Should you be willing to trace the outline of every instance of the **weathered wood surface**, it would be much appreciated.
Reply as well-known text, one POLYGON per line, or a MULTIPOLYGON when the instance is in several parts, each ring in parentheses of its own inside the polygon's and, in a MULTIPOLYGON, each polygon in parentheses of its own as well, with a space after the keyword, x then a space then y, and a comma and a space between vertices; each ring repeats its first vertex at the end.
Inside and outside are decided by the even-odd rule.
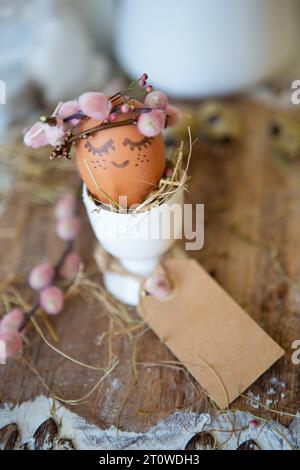
MULTIPOLYGON (((299 367, 291 363, 291 343, 300 337, 300 294, 297 288, 289 286, 278 270, 278 261, 288 277, 296 284, 300 278, 299 197, 300 165, 285 163, 272 153, 268 133, 268 124, 272 112, 261 105, 240 100, 236 103, 245 122, 246 134, 240 148, 234 151, 228 150, 224 155, 213 156, 203 151, 200 144, 196 144, 190 170, 192 177, 188 201, 205 203, 205 248, 198 252, 190 252, 246 311, 287 351, 286 355, 250 388, 255 396, 260 395, 260 403, 264 404, 271 398, 274 404, 269 407, 293 414, 299 409, 299 367), (284 395, 279 387, 275 388, 275 395, 269 396, 270 380, 273 376, 286 385, 284 395)), ((197 412, 213 412, 214 408, 204 393, 197 394, 193 381, 181 371, 164 367, 138 368, 138 380, 136 384, 131 368, 131 354, 132 346, 123 335, 113 337, 113 351, 121 360, 116 368, 88 400, 70 409, 102 428, 117 424, 121 430, 144 431, 177 409, 187 407, 197 412)), ((12 197, 1 220, 1 227, 23 226, 22 234, 18 239, 8 238, 1 239, 0 262, 2 274, 8 269, 27 272, 33 261, 48 255, 55 260, 61 247, 52 230, 52 209, 32 207, 25 194, 12 197)), ((68 354, 90 364, 105 363, 107 352, 105 342, 99 345, 97 340, 108 327, 108 320, 99 304, 87 303, 77 298, 68 302, 62 314, 52 320, 60 339, 58 347, 68 354)), ((99 373, 71 364, 50 350, 32 330, 25 352, 50 388, 65 399, 75 399, 87 393, 99 377, 99 373)), ((11 359, 6 366, 0 366, 0 403, 19 403, 47 392, 30 369, 11 359)), ((138 348, 138 361, 150 363, 175 359, 152 332, 148 331, 143 337, 138 348)), ((84 260, 92 263, 92 247, 95 240, 82 208, 84 224, 78 247, 84 260)), ((279 417, 262 407, 255 409, 243 398, 239 398, 232 407, 286 423, 290 418, 279 417)))

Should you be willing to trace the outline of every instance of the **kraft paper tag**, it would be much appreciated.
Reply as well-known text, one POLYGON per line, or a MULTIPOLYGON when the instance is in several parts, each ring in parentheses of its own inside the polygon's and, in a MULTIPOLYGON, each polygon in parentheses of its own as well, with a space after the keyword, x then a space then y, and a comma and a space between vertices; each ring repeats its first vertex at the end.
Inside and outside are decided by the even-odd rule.
POLYGON ((195 260, 166 260, 165 266, 175 282, 174 294, 167 301, 160 301, 151 296, 141 296, 138 312, 164 343, 202 386, 210 397, 221 409, 225 408, 256 380, 263 373, 284 354, 284 350, 252 320, 246 312, 215 282, 195 260))

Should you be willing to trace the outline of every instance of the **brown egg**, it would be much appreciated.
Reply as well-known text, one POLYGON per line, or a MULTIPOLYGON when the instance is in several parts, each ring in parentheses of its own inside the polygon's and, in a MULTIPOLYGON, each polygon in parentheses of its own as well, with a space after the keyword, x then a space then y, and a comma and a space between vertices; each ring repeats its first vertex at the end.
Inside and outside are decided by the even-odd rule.
MULTIPOLYGON (((165 145, 161 134, 153 138, 147 138, 139 132, 136 125, 130 124, 98 131, 85 139, 79 140, 76 146, 76 160, 78 169, 82 178, 90 192, 97 200, 107 203, 111 199, 119 203, 119 196, 127 196, 127 207, 143 202, 149 193, 156 189, 165 169, 165 145)), ((83 125, 81 131, 89 129, 102 123, 89 118, 83 125)), ((120 115, 118 121, 128 119, 128 115, 120 115)))

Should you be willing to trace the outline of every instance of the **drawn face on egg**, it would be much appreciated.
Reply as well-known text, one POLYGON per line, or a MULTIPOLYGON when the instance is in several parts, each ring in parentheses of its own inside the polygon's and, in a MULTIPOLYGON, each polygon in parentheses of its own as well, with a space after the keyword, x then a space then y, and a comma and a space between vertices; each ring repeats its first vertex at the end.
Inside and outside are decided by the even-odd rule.
MULTIPOLYGON (((77 165, 82 178, 91 193, 101 202, 109 202, 109 197, 118 202, 120 196, 127 196, 128 207, 143 202, 149 193, 155 189, 164 172, 165 166, 165 145, 161 135, 151 138, 146 137, 139 132, 136 125, 126 125, 99 131, 86 139, 79 141, 76 146, 76 153, 77 165)), ((90 119, 81 127, 83 131, 99 125, 98 121, 90 119)))
POLYGON ((133 154, 131 160, 127 159, 122 161, 117 161, 109 157, 116 151, 116 145, 114 140, 110 138, 99 147, 94 145, 91 136, 85 144, 85 148, 96 157, 92 161, 94 169, 101 168, 105 171, 110 164, 116 168, 122 169, 131 164, 137 166, 141 165, 145 163, 150 163, 149 155, 143 151, 153 143, 153 138, 144 137, 135 142, 126 136, 121 144, 124 148, 128 146, 133 154))

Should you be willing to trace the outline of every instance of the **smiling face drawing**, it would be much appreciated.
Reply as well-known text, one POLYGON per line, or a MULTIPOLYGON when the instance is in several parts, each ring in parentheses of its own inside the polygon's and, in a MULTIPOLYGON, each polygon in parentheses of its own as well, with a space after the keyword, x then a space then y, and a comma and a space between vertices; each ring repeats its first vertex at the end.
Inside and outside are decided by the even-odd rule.
MULTIPOLYGON (((155 189, 164 172, 165 166, 165 145, 161 135, 151 138, 143 136, 138 130, 136 125, 127 125, 99 131, 86 139, 80 140, 76 146, 76 161, 81 176, 91 193, 99 200, 103 202, 108 202, 107 194, 113 199, 118 202, 120 196, 127 196, 128 207, 143 202, 148 194, 155 189)), ((91 118, 82 125, 82 131, 100 124, 91 118)), ((127 115, 118 119, 128 119, 127 115)))

